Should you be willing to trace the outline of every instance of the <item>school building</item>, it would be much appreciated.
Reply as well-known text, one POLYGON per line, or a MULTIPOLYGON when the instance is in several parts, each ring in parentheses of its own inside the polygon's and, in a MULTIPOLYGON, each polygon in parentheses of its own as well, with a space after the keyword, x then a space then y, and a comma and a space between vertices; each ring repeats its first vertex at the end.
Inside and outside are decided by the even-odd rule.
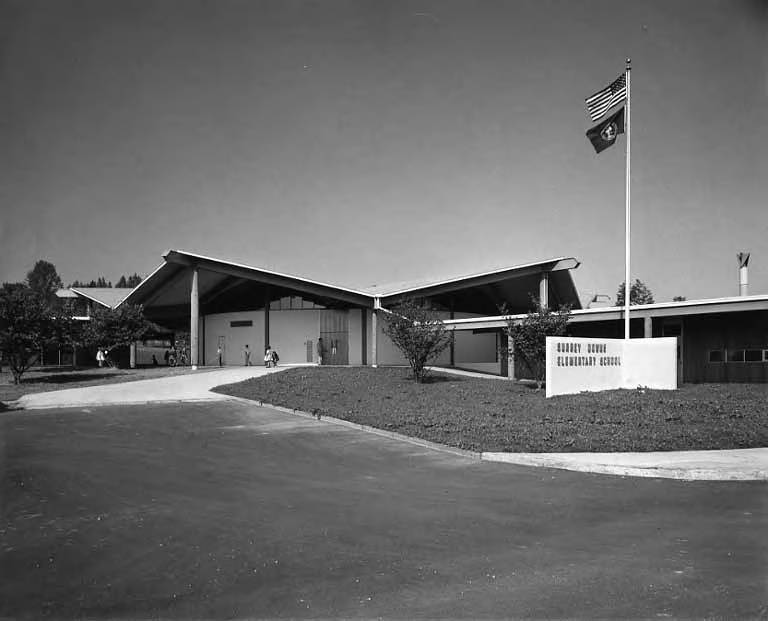
MULTIPOLYGON (((426 299, 454 334, 453 343, 436 364, 516 378, 527 377, 528 370, 514 358, 514 345, 507 343, 500 308, 504 303, 512 317, 522 317, 530 308, 532 295, 552 308, 568 304, 573 310, 568 332, 573 336, 623 338, 623 307, 582 309, 571 273, 580 263, 572 257, 563 257, 434 282, 419 282, 354 289, 174 249, 164 254, 164 262, 120 302, 143 304, 148 319, 162 327, 188 333, 192 364, 217 365, 219 348, 227 365, 243 365, 243 350, 248 344, 254 363, 260 363, 266 345, 277 349, 282 364, 315 363, 317 339, 322 338, 325 345, 324 365, 398 365, 406 363, 381 329, 386 311, 406 297, 426 299)), ((768 295, 749 296, 745 293, 737 297, 631 306, 631 337, 678 336, 678 370, 680 382, 768 382, 768 295)))

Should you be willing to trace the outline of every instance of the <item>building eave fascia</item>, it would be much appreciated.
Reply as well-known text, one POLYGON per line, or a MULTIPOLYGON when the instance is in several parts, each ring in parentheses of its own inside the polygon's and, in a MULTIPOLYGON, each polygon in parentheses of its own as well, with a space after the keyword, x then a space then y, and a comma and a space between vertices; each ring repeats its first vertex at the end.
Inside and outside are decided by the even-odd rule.
MULTIPOLYGON (((551 259, 490 270, 478 273, 441 280, 436 282, 389 291, 384 290, 376 294, 382 298, 391 298, 426 290, 455 285, 468 281, 482 279, 507 272, 520 272, 541 267, 541 271, 550 272, 575 269, 580 265, 579 261, 572 257, 559 257, 551 259)), ((471 282, 467 282, 467 286, 472 286, 471 282)), ((510 274, 511 278, 515 274, 510 274)))
MULTIPOLYGON (((745 312, 759 310, 768 310, 768 295, 746 296, 666 303, 658 303, 647 305, 630 306, 630 318, 663 317, 694 315, 731 312, 745 312)), ((505 328, 509 320, 518 321, 526 318, 526 313, 504 316, 497 316, 444 320, 444 325, 450 330, 464 330, 488 328, 505 328)), ((605 307, 603 308, 583 309, 571 311, 569 323, 582 323, 623 319, 624 313, 623 307, 605 307)))

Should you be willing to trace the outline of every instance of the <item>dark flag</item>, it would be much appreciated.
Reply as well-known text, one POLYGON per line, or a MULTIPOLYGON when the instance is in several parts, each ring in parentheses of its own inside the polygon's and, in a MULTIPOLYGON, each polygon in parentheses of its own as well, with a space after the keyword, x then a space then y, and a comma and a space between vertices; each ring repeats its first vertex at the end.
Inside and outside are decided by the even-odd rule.
POLYGON ((625 108, 623 107, 604 121, 590 129, 585 133, 592 144, 596 152, 599 153, 614 144, 619 134, 623 134, 625 130, 624 116, 625 108))

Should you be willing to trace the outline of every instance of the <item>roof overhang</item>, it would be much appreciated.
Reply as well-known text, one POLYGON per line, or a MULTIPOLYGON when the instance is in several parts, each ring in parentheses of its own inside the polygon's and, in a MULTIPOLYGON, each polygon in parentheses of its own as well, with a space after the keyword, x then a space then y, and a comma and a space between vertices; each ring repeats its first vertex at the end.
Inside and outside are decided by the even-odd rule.
POLYGON ((542 275, 548 275, 550 306, 557 307, 566 304, 580 309, 580 303, 570 271, 580 265, 576 259, 563 257, 434 282, 411 287, 358 290, 180 250, 169 250, 163 256, 164 262, 127 295, 121 303, 142 304, 159 320, 163 316, 179 316, 190 302, 192 268, 198 269, 198 290, 202 314, 236 311, 261 307, 270 299, 286 295, 301 296, 327 307, 339 306, 364 308, 389 307, 408 297, 432 298, 438 306, 481 315, 496 314, 501 303, 508 303, 514 313, 530 309, 530 295, 538 295, 542 275))
POLYGON ((316 298, 327 299, 368 308, 373 308, 373 296, 355 290, 291 275, 178 250, 170 250, 162 257, 166 260, 135 288, 123 301, 127 303, 164 306, 170 306, 189 303, 190 281, 188 277, 191 268, 197 268, 202 275, 199 279, 199 294, 202 300, 209 300, 230 290, 236 285, 250 282, 270 286, 316 298))
MULTIPOLYGON (((488 302, 492 302, 494 308, 505 302, 514 309, 530 308, 530 294, 538 297, 540 278, 546 273, 549 278, 550 306, 568 305, 572 308, 582 308, 570 271, 577 268, 580 264, 575 258, 563 257, 544 261, 520 265, 403 289, 380 294, 381 304, 385 307, 395 304, 407 297, 429 298, 449 300, 457 296, 485 298, 486 302, 483 307, 488 309, 488 302)), ((464 308, 470 312, 474 309, 464 308)))

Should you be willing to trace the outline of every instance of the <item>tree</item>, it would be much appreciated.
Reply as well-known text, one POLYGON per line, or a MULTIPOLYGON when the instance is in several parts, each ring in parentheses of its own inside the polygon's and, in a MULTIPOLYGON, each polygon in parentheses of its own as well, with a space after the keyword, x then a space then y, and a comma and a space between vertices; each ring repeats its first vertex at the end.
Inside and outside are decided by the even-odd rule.
MULTIPOLYGON (((562 336, 566 334, 566 330, 570 315, 570 308, 562 305, 558 311, 551 311, 546 308, 542 307, 538 299, 533 297, 534 309, 521 320, 507 318, 507 326, 504 331, 514 344, 515 355, 520 357, 532 372, 537 383, 537 389, 540 390, 544 382, 546 373, 546 336, 562 336)), ((506 315, 506 309, 502 307, 502 312, 506 315)))
POLYGON ((412 299, 405 299, 393 309, 393 313, 384 315, 383 331, 400 351, 408 362, 412 370, 414 379, 418 383, 422 383, 426 375, 426 366, 440 355, 451 344, 451 335, 446 329, 442 321, 435 312, 412 299))
POLYGON ((30 289, 44 301, 50 303, 56 299, 55 295, 57 290, 63 287, 62 281, 58 274, 54 265, 48 261, 42 260, 38 260, 33 268, 27 275, 26 282, 30 289))
POLYGON ((77 347, 82 343, 83 338, 83 322, 75 319, 76 311, 75 300, 70 298, 61 300, 54 307, 50 308, 51 322, 52 340, 60 346, 65 345, 69 347, 73 352, 73 367, 76 366, 76 357, 74 353, 77 347))
POLYGON ((21 383, 22 376, 36 361, 43 346, 55 339, 55 329, 49 306, 41 295, 26 286, 5 284, 0 291, 0 351, 10 367, 16 384, 21 383))
POLYGON ((134 273, 134 274, 128 277, 122 275, 115 285, 116 288, 133 288, 137 286, 143 280, 138 274, 134 273))
POLYGON ((85 344, 101 347, 105 347, 108 351, 117 347, 129 345, 135 341, 142 339, 153 325, 144 317, 142 305, 122 304, 115 309, 107 308, 96 308, 84 330, 82 339, 85 344))
MULTIPOLYGON (((638 279, 637 278, 630 288, 630 305, 654 304, 653 296, 651 291, 643 282, 638 279)), ((625 298, 625 283, 622 282, 617 292, 617 306, 623 306, 625 298)))

